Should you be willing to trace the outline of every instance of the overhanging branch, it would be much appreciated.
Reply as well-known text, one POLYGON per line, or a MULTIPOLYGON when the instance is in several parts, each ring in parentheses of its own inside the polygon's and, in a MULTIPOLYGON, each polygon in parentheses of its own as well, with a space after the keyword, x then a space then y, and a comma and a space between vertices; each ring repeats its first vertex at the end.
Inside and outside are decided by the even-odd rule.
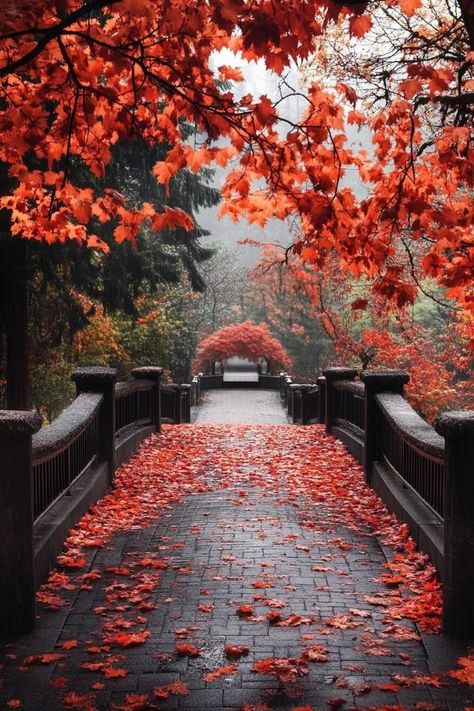
MULTIPOLYGON (((58 38, 65 29, 89 14, 95 10, 99 10, 106 6, 116 4, 120 0, 91 0, 79 8, 63 18, 60 22, 53 26, 43 30, 36 28, 31 28, 24 31, 23 36, 42 34, 42 37, 32 49, 24 55, 0 68, 0 78, 4 77, 24 66, 37 57, 50 42, 58 38)), ((4 38, 0 37, 0 40, 4 38)))

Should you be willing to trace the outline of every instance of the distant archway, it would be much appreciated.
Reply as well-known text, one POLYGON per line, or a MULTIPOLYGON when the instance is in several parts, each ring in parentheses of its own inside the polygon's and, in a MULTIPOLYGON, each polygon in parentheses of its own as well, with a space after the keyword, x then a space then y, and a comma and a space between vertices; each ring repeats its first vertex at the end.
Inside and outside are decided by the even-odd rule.
POLYGON ((251 321, 247 321, 243 323, 225 327, 216 331, 201 341, 197 348, 196 365, 201 371, 212 372, 214 363, 219 362, 223 363, 231 357, 236 356, 247 359, 252 362, 257 363, 264 357, 267 365, 268 373, 280 370, 287 370, 291 368, 291 360, 280 342, 272 336, 266 324, 262 323, 256 324, 251 321))

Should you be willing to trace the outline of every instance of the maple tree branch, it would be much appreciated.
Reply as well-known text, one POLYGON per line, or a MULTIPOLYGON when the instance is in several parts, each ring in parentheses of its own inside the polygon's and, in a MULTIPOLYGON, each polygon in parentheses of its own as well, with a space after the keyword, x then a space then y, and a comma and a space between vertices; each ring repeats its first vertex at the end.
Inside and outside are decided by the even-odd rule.
POLYGON ((458 307, 456 307, 442 301, 433 295, 428 292, 422 285, 417 276, 416 271, 414 259, 413 255, 405 239, 402 239, 401 241, 407 253, 408 258, 410 266, 410 273, 418 289, 428 298, 439 305, 446 309, 459 312, 462 310, 458 307))
MULTIPOLYGON (((0 68, 0 78, 4 77, 24 66, 37 57, 51 41, 59 38, 61 34, 65 29, 93 11, 101 9, 106 6, 116 4, 120 0, 91 0, 65 17, 58 23, 52 27, 47 29, 31 28, 23 31, 23 36, 32 35, 43 34, 43 36, 31 50, 18 59, 8 63, 3 67, 0 68)), ((0 36, 0 40, 5 39, 7 36, 0 36)), ((22 36, 18 33, 15 33, 15 37, 22 36)))
POLYGON ((415 110, 421 105, 425 105, 431 103, 439 103, 448 106, 462 106, 467 107, 474 103, 474 92, 472 91, 463 94, 453 95, 436 95, 432 97, 426 96, 417 97, 414 103, 415 110))
POLYGON ((457 1, 469 40, 470 49, 474 51, 474 15, 472 11, 472 4, 471 0, 457 0, 457 1))

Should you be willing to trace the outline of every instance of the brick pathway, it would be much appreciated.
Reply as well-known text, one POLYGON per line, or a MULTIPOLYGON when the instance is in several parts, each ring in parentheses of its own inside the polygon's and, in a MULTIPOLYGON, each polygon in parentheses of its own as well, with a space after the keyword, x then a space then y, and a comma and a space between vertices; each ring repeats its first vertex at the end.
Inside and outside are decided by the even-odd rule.
MULTIPOLYGON (((312 503, 291 486, 291 460, 284 452, 303 458, 317 445, 322 451, 327 447, 357 471, 341 444, 326 438, 320 427, 183 425, 169 428, 149 441, 119 479, 118 487, 138 470, 149 470, 153 487, 167 486, 169 472, 178 464, 193 474, 179 501, 168 503, 175 494, 168 488, 167 506, 156 506, 156 522, 120 530, 104 545, 83 549, 88 564, 79 569, 66 569, 58 590, 67 603, 54 612, 41 605, 36 632, 2 647, 0 678, 0 708, 17 707, 31 711, 63 709, 254 709, 381 709, 389 711, 463 710, 474 705, 473 688, 443 677, 440 689, 436 676, 421 684, 407 685, 414 674, 431 675, 430 665, 446 665, 446 651, 461 651, 440 636, 420 636, 415 623, 403 619, 396 634, 386 623, 384 606, 369 604, 382 588, 375 578, 386 571, 384 554, 378 540, 362 524, 359 531, 340 525, 326 502, 312 503), (287 680, 250 670, 255 661, 270 658, 295 658, 287 680), (225 645, 248 646, 249 654, 233 659, 225 659, 225 645), (193 645, 201 652, 197 657, 177 654, 178 644, 193 645), (135 644, 123 647, 120 635, 137 635, 135 644), (205 675, 235 664, 213 680, 205 675), (240 605, 252 605, 251 614, 239 613, 240 605), (430 659, 426 644, 436 652, 430 659), (59 654, 58 659, 40 655, 59 654)), ((148 499, 147 520, 153 517, 153 501, 148 499)), ((128 502, 134 507, 133 491, 128 502)))
POLYGON ((201 404, 194 410, 194 421, 201 424, 208 423, 257 424, 287 424, 288 420, 285 410, 280 406, 280 396, 278 392, 243 388, 223 389, 204 391, 201 404))

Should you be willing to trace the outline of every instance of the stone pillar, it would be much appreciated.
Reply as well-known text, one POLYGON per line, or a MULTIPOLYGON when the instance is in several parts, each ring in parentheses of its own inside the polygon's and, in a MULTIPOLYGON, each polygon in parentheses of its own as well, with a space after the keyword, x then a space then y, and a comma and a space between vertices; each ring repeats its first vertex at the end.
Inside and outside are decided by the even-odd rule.
POLYGON ((292 383, 290 379, 290 381, 287 385, 287 412, 288 416, 293 423, 295 422, 295 402, 296 398, 295 395, 298 388, 298 384, 292 383))
POLYGON ((457 638, 474 639, 474 606, 473 601, 474 579, 474 411, 444 413, 440 416, 437 426, 438 430, 445 438, 444 533, 444 571, 443 580, 444 598, 443 623, 446 634, 457 638))
POLYGON ((182 422, 189 423, 191 422, 191 385, 187 384, 183 384, 180 386, 182 407, 181 420, 182 422))
POLYGON ((27 633, 33 628, 35 620, 35 599, 33 553, 33 490, 32 467, 32 435, 40 429, 42 421, 35 411, 0 411, 0 500, 1 504, 0 527, 0 636, 7 637, 27 633))
POLYGON ((300 384, 299 389, 300 393, 301 405, 301 424, 305 425, 309 423, 309 391, 314 387, 310 384, 300 384))
POLYGON ((326 414, 325 410, 326 406, 326 379, 323 375, 317 378, 317 385, 319 393, 319 423, 324 424, 326 420, 326 414))
POLYGON ((325 377, 326 383, 325 414, 325 419, 326 431, 331 435, 334 414, 333 409, 334 390, 333 385, 334 382, 342 380, 353 380, 359 372, 355 369, 351 369, 342 367, 332 367, 322 371, 325 377))
POLYGON ((280 380, 279 383, 280 395, 283 400, 284 398, 285 392, 285 379, 288 373, 284 372, 280 372, 279 376, 280 380))
POLYGON ((136 379, 144 379, 153 381, 153 387, 151 393, 151 419, 156 431, 161 432, 161 378, 163 369, 159 367, 147 366, 143 367, 135 368, 132 371, 132 376, 136 379))
POLYGON ((116 368, 98 367, 83 367, 78 369, 73 373, 72 378, 76 385, 77 394, 88 392, 102 393, 104 398, 99 412, 99 459, 108 462, 109 478, 109 484, 113 483, 116 468, 115 463, 115 384, 117 380, 117 372, 116 368))
POLYGON ((399 394, 403 396, 404 392, 404 385, 409 382, 409 375, 402 371, 388 370, 382 371, 362 371, 361 378, 365 386, 364 428, 365 436, 364 464, 365 478, 366 482, 370 484, 372 480, 373 463, 377 460, 378 454, 377 450, 378 432, 378 427, 380 419, 376 405, 375 398, 376 395, 383 392, 399 394))
POLYGON ((172 394, 172 408, 173 414, 172 418, 175 424, 181 424, 182 420, 181 403, 181 387, 179 384, 171 383, 167 385, 168 392, 169 390, 172 394))
POLYGON ((300 418, 303 425, 302 396, 302 391, 301 387, 298 383, 297 385, 292 386, 292 392, 291 396, 292 402, 292 423, 297 424, 300 418))

